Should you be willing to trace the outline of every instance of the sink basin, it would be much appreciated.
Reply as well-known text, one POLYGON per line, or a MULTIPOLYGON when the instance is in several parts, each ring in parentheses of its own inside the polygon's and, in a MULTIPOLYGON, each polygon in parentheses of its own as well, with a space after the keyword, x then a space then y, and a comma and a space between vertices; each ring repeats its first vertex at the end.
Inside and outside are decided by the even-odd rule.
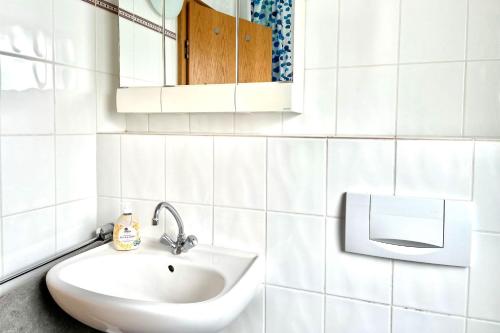
POLYGON ((138 250, 125 252, 115 251, 110 243, 73 257, 53 267, 48 273, 46 279, 48 288, 53 298, 61 308, 74 318, 98 330, 106 332, 122 332, 207 333, 220 331, 238 316, 254 296, 262 276, 259 257, 255 254, 200 245, 189 252, 174 257, 157 239, 145 238, 138 250))

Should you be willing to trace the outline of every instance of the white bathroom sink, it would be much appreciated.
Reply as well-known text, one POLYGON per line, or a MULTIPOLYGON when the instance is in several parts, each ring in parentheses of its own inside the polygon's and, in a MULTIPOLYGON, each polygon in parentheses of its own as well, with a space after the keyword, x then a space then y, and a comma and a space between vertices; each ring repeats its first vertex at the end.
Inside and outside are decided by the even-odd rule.
POLYGON ((261 277, 258 255, 206 246, 200 246, 178 256, 173 256, 157 239, 144 239, 140 249, 134 251, 122 252, 115 251, 110 243, 73 257, 53 267, 48 273, 46 278, 48 289, 58 305, 74 318, 96 329, 106 332, 124 332, 203 333, 218 332, 236 318, 247 305, 255 294, 261 277))

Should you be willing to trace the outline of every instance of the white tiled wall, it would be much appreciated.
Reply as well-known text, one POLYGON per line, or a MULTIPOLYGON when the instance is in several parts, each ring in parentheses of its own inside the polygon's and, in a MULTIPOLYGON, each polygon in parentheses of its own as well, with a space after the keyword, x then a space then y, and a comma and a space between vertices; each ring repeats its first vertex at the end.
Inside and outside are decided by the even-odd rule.
MULTIPOLYGON (((96 197, 96 131, 125 131, 125 117, 117 114, 114 102, 115 89, 118 85, 115 37, 117 29, 115 16, 82 1, 72 0, 0 0, 0 96, 0 169, 1 187, 0 258, 0 277, 4 276, 64 249, 90 239, 96 227, 97 202, 96 197)), ((109 189, 105 194, 120 195, 120 190, 113 192, 113 186, 120 186, 119 175, 115 185, 112 178, 99 186, 109 189)))
POLYGON ((496 0, 295 0, 306 2, 304 113, 299 115, 262 114, 244 115, 221 114, 165 115, 135 115, 127 117, 127 130, 139 131, 202 134, 238 134, 344 136, 467 137, 500 137, 500 103, 498 96, 500 85, 500 3, 496 0))
MULTIPOLYGON (((250 250, 265 254, 266 268, 264 288, 238 320, 223 332, 363 333, 500 333, 500 298, 498 277, 500 273, 500 189, 500 43, 499 20, 500 2, 495 0, 311 0, 306 3, 306 43, 304 109, 303 115, 257 114, 127 115, 127 130, 138 134, 99 135, 99 144, 98 173, 103 185, 99 192, 99 222, 105 222, 117 215, 120 201, 131 200, 150 210, 145 217, 147 225, 153 208, 152 191, 173 202, 185 217, 187 230, 197 234, 204 243, 250 250), (346 191, 473 200, 477 203, 479 219, 474 227, 472 265, 468 269, 401 262, 343 252, 344 195, 346 191), (155 169, 144 179, 151 182, 139 198, 126 190, 144 181, 131 178, 123 172, 140 165, 155 169), (116 165, 119 150, 136 155, 120 159, 135 166, 116 165)), ((165 225, 148 229, 151 234, 172 230, 172 220, 165 225)))
POLYGON ((498 208, 500 176, 500 65, 499 0, 334 0, 307 0, 305 113, 301 115, 262 114, 132 115, 116 115, 113 92, 118 83, 117 17, 78 0, 53 0, 43 7, 38 0, 0 0, 0 5, 8 10, 0 12, 0 99, 2 218, 2 265, 5 274, 37 256, 48 255, 86 236, 93 216, 76 211, 92 212, 93 178, 97 178, 97 223, 105 223, 117 219, 123 199, 130 202, 149 236, 172 231, 173 220, 164 216, 158 228, 148 224, 155 204, 162 199, 172 201, 185 219, 187 232, 196 234, 201 242, 259 252, 267 257, 263 288, 245 312, 224 333, 268 332, 327 333, 451 332, 500 333, 500 212, 498 208), (474 228, 471 268, 465 269, 398 262, 343 252, 343 195, 346 191, 468 199, 477 202, 479 219, 474 228), (57 16, 72 10, 78 22, 57 16), (47 236, 35 243, 31 229, 47 236), (21 149, 12 160, 3 157, 21 149), (76 44, 83 51, 74 53, 76 44))
POLYGON ((168 197, 184 218, 187 232, 196 234, 203 243, 261 253, 266 258, 265 291, 227 332, 263 332, 263 326, 268 333, 293 332, 386 332, 436 332, 465 332, 467 319, 471 332, 497 332, 500 324, 500 300, 498 276, 500 272, 500 215, 494 200, 498 198, 500 141, 339 138, 279 138, 273 137, 98 134, 98 174, 103 183, 99 188, 99 223, 108 222, 118 216, 120 201, 131 201, 150 235, 159 236, 163 231, 174 232, 174 222, 170 217, 157 228, 149 225, 155 203, 168 197), (342 209, 345 191, 471 199, 478 202, 480 221, 474 228, 471 268, 461 268, 404 262, 347 253, 343 251, 344 213, 342 209), (124 190, 133 184, 142 190, 128 192, 124 190), (259 322, 245 326, 250 317, 259 322), (185 182, 187 188, 181 188, 178 182, 185 182), (132 175, 127 169, 137 170, 132 175))

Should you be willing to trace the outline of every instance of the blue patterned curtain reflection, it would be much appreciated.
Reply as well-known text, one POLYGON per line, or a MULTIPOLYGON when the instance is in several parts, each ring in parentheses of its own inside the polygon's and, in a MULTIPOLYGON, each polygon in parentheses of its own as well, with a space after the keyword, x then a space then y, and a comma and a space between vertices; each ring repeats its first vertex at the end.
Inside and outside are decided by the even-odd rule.
POLYGON ((271 27, 273 32, 273 50, 272 55, 273 72, 272 81, 291 81, 293 77, 292 56, 292 21, 293 17, 292 0, 252 0, 251 5, 252 22, 271 27))

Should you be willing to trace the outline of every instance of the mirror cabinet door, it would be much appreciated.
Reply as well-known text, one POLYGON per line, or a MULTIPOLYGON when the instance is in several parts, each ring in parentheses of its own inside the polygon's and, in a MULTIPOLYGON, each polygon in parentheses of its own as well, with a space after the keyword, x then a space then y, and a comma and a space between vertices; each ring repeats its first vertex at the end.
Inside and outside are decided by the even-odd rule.
POLYGON ((227 84, 236 82, 236 32, 237 0, 185 0, 183 8, 178 18, 178 85, 191 84, 227 84))
POLYGON ((292 81, 293 77, 293 11, 292 0, 239 0, 238 10, 239 15, 238 28, 238 83, 284 81, 292 81))
POLYGON ((162 86, 164 82, 163 39, 163 14, 164 0, 120 0, 119 5, 120 9, 119 26, 120 70, 120 87, 133 87, 162 86))
POLYGON ((292 0, 120 0, 119 31, 120 35, 120 87, 134 87, 213 84, 223 84, 261 82, 290 82, 293 78, 293 11, 292 0))

